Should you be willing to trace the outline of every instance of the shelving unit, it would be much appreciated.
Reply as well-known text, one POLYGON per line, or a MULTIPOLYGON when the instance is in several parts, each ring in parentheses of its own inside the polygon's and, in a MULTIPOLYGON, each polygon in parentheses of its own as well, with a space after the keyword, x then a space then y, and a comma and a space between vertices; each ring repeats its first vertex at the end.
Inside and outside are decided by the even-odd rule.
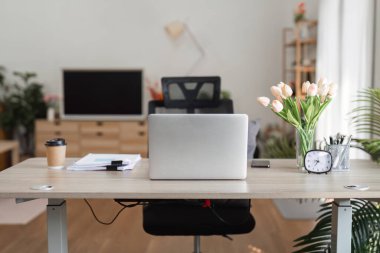
POLYGON ((307 80, 314 81, 315 79, 316 66, 315 65, 316 61, 317 35, 317 20, 304 20, 296 23, 294 28, 283 28, 283 81, 292 86, 296 97, 302 97, 302 83, 307 80))

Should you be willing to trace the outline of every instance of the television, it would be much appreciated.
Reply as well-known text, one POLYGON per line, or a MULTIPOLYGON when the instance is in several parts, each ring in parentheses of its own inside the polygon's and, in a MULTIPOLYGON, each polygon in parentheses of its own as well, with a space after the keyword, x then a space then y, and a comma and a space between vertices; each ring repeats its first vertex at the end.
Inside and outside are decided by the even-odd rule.
POLYGON ((92 120, 126 120, 130 119, 137 120, 143 120, 144 116, 143 95, 143 70, 81 70, 63 69, 63 95, 61 115, 63 119, 92 120))

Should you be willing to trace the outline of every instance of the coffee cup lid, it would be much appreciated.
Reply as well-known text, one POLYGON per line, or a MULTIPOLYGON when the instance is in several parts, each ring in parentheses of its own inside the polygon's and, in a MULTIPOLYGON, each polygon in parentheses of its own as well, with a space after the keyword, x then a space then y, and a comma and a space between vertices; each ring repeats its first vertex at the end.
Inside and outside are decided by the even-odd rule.
POLYGON ((57 139, 53 139, 46 141, 45 146, 62 146, 66 145, 65 139, 61 138, 55 138, 57 139))

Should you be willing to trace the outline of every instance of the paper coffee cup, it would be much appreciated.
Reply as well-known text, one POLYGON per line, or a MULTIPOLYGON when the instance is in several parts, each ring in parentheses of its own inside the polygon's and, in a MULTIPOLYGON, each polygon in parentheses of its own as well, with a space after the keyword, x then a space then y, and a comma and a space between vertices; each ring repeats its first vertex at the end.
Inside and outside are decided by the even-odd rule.
POLYGON ((60 169, 64 168, 65 159, 66 151, 66 144, 65 139, 59 138, 46 141, 45 145, 46 147, 46 154, 48 167, 52 169, 60 169))

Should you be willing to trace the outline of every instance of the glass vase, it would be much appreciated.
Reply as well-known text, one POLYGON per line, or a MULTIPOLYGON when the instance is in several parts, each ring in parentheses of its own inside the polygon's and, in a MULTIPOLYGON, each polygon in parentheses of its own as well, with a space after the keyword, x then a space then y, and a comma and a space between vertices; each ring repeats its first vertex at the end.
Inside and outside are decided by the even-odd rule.
POLYGON ((308 130, 302 129, 297 129, 296 132, 296 153, 297 167, 302 171, 306 171, 304 165, 304 158, 307 152, 312 149, 314 148, 314 135, 315 129, 306 129, 308 130))
POLYGON ((52 107, 48 107, 47 110, 47 120, 52 122, 53 120, 54 122, 55 116, 55 109, 52 107))

